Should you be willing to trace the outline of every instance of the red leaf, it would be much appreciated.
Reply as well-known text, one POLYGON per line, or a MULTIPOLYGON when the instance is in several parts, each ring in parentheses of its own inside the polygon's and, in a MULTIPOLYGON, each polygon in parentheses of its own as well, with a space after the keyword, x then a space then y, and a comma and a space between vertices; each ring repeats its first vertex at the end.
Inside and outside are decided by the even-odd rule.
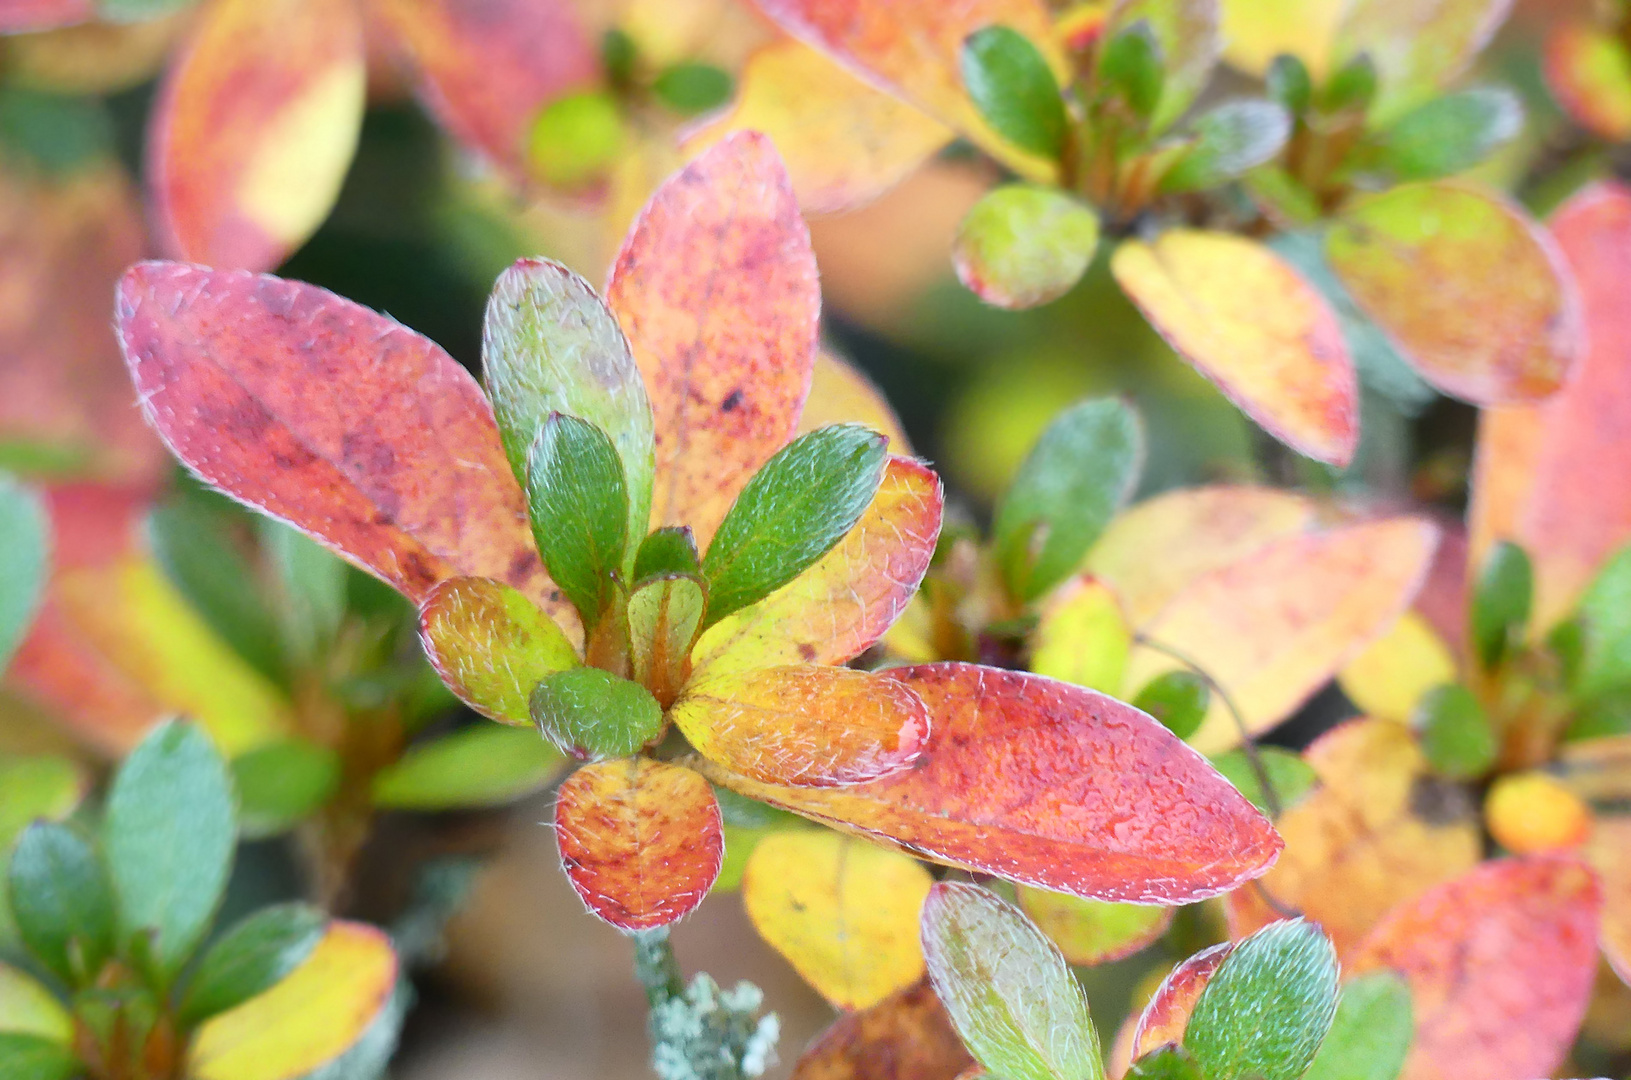
POLYGON ((942 1004, 925 979, 866 1009, 844 1014, 811 1044, 794 1065, 792 1080, 953 1080, 975 1063, 953 1028, 942 1004))
POLYGON ((1167 975, 1141 1014, 1133 1034, 1131 1059, 1136 1060, 1167 1044, 1181 1044, 1191 1013, 1213 974, 1233 949, 1234 942, 1224 942, 1197 953, 1183 961, 1167 975))

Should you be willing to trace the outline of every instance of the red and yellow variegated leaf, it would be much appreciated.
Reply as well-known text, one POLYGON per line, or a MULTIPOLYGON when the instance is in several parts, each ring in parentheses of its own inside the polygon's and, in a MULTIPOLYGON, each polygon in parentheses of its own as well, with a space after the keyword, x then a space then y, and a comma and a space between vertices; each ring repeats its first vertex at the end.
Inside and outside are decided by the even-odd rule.
POLYGON ((719 809, 707 781, 693 771, 640 756, 586 765, 561 785, 557 798, 555 829, 564 868, 572 885, 591 912, 622 930, 631 931, 667 925, 690 913, 704 899, 720 871, 724 847, 719 809))
POLYGON ((892 841, 925 858, 970 868, 1039 887, 1097 899, 1174 903, 1215 895, 1259 874, 1272 862, 1281 844, 1269 823, 1195 753, 1152 720, 1128 706, 1097 693, 1029 674, 955 663, 890 669, 880 675, 900 680, 923 697, 934 720, 930 741, 917 767, 893 778, 848 788, 804 788, 763 784, 712 766, 704 766, 720 782, 749 795, 848 831, 892 841))
POLYGON ((1447 182, 1406 185, 1356 201, 1342 211, 1327 237, 1326 250, 1331 266, 1351 294, 1425 379, 1446 393, 1482 406, 1535 400, 1553 393, 1564 383, 1583 348, 1580 299, 1557 246, 1519 207, 1490 192, 1447 182))
POLYGON ((1604 956, 1622 980, 1631 985, 1631 817, 1601 812, 1595 816, 1592 834, 1581 854, 1596 872, 1603 888, 1603 907, 1600 940, 1604 956))
POLYGON ((571 635, 578 632, 576 617, 548 579, 532 541, 522 494, 506 462, 490 407, 472 377, 433 342, 370 310, 317 288, 276 278, 163 263, 144 263, 129 271, 120 288, 116 325, 144 410, 176 455, 206 480, 311 534, 418 602, 440 581, 457 576, 491 577, 518 589, 543 606, 571 635))
POLYGON ((335 921, 306 960, 273 988, 206 1022, 195 1035, 188 1058, 186 1075, 201 1080, 297 1080, 335 1060, 365 1035, 388 1006, 397 982, 398 962, 387 935, 373 926, 335 921))
POLYGON ((143 239, 139 208, 122 174, 114 168, 92 168, 52 183, 0 170, 0 326, 0 444, 25 443, 41 448, 49 457, 109 479, 152 478, 164 467, 163 449, 142 420, 107 323, 107 302, 124 268, 141 256, 143 239))
POLYGON ((1561 1062, 1581 1023, 1592 989, 1601 898, 1598 882, 1585 866, 1571 859, 1537 857, 1492 861, 1395 909, 1360 948, 1347 967, 1347 975, 1391 967, 1409 982, 1417 1030, 1401 1080, 1442 1080, 1475 1076, 1483 1080, 1524 1080, 1548 1074, 1561 1062))
POLYGON ((364 107, 365 53, 358 5, 327 0, 216 0, 207 6, 179 62, 171 69, 158 101, 148 165, 166 244, 178 257, 223 268, 272 269, 308 238, 330 211, 355 150, 364 107))
POLYGON ((1449 647, 1427 620, 1413 610, 1402 615, 1387 633, 1375 641, 1342 669, 1338 678, 1341 688, 1363 715, 1403 723, 1408 721, 1421 697, 1431 689, 1457 680, 1456 660, 1449 647))
POLYGON ((613 268, 606 296, 626 333, 650 395, 656 426, 656 465, 652 523, 690 526, 704 547, 747 479, 792 437, 812 377, 820 300, 814 257, 785 172, 768 138, 743 132, 720 142, 661 186, 635 224, 613 268))
POLYGON ((1223 56, 1233 66, 1254 76, 1262 77, 1276 56, 1286 52, 1302 60, 1317 83, 1323 83, 1328 74, 1331 43, 1346 6, 1345 0, 1221 0, 1221 30, 1224 41, 1223 56))
MULTIPOLYGON (((1436 528, 1421 518, 1395 518, 1349 525, 1282 539, 1237 562, 1196 580, 1139 630, 1150 645, 1133 649, 1126 677, 1127 692, 1133 693, 1164 672, 1185 666, 1172 653, 1198 666, 1228 692, 1248 733, 1262 733, 1285 719, 1406 611, 1427 572, 1437 538, 1436 528)), ((1206 720, 1189 741, 1207 754, 1236 745, 1243 734, 1221 695, 1215 693, 1206 720)))
POLYGON ((1286 262, 1259 242, 1219 232, 1179 229, 1165 232, 1152 243, 1129 241, 1117 248, 1110 263, 1115 279, 1167 342, 1265 430, 1297 451, 1324 462, 1345 466, 1351 459, 1358 439, 1358 382, 1337 318, 1319 293, 1286 262))
POLYGON ((1481 418, 1472 505, 1469 515, 1472 548, 1469 569, 1475 573, 1493 541, 1505 538, 1520 544, 1531 555, 1536 575, 1536 621, 1543 628, 1567 612, 1601 563, 1631 537, 1631 493, 1624 485, 1603 483, 1603 477, 1626 475, 1631 463, 1631 310, 1624 302, 1624 287, 1631 273, 1631 189, 1607 185, 1590 188, 1571 200, 1553 219, 1552 230, 1580 286, 1589 347, 1571 381, 1544 403, 1486 410, 1481 418))
POLYGON ((846 1013, 813 1042, 793 1066, 792 1080, 953 1080, 975 1064, 952 1025, 941 1002, 925 979, 861 1011, 846 1013))
POLYGON ((1368 56, 1377 70, 1378 90, 1370 111, 1372 122, 1384 123, 1456 80, 1488 42, 1512 6, 1512 0, 1367 0, 1345 5, 1343 17, 1332 43, 1331 65, 1334 71, 1362 53, 1368 56))
POLYGON ((951 7, 933 0, 901 0, 881 5, 862 0, 755 0, 757 7, 794 36, 827 53, 858 76, 913 103, 964 134, 1021 174, 1040 181, 1054 178, 1056 165, 1020 150, 999 136, 985 121, 964 89, 959 62, 966 36, 988 25, 1003 24, 1028 37, 1044 53, 1062 84, 1067 67, 1055 41, 1048 7, 1037 0, 968 0, 951 7))
POLYGON ((1298 911, 1320 924, 1342 956, 1348 954, 1388 910, 1475 866, 1482 851, 1476 811, 1459 787, 1433 782, 1425 757, 1404 725, 1384 720, 1359 720, 1338 727, 1315 742, 1305 754, 1322 785, 1275 822, 1287 845, 1275 867, 1255 885, 1232 894, 1226 900, 1232 936, 1242 937, 1284 916, 1263 898, 1264 891, 1283 909, 1298 911))
POLYGON ((529 701, 533 689, 543 677, 576 664, 579 658, 559 627, 528 598, 504 584, 485 578, 457 577, 439 584, 425 601, 419 613, 420 638, 428 658, 446 685, 465 703, 488 718, 512 725, 530 725, 529 701))
POLYGON ((0 33, 10 34, 49 29, 87 21, 95 17, 94 0, 0 0, 0 33))
POLYGON ((760 934, 825 998, 841 1009, 865 1009, 921 979, 926 967, 917 930, 920 910, 933 880, 926 869, 913 858, 823 829, 772 834, 760 840, 748 862, 742 886, 744 908, 760 934))
POLYGON ((1216 486, 1175 491, 1150 499, 1115 517, 1089 553, 1085 566, 1092 574, 1112 584, 1132 626, 1147 624, 1178 592, 1201 576, 1236 562, 1275 541, 1304 532, 1315 522, 1315 504, 1305 497, 1274 488, 1216 486))
POLYGON ((952 130, 918 109, 857 78, 818 51, 796 41, 784 40, 766 46, 751 57, 741 73, 737 96, 732 108, 687 139, 686 149, 702 148, 731 131, 756 130, 770 136, 784 158, 802 209, 810 213, 842 211, 872 201, 920 165, 954 137, 952 130))
POLYGON ((1135 953, 1161 936, 1171 924, 1174 909, 1170 907, 1108 903, 1023 887, 1017 891, 1020 906, 1042 932, 1054 942, 1070 964, 1081 966, 1090 966, 1120 959, 1135 953))
POLYGON ((1615 142, 1631 137, 1631 51, 1611 32, 1582 22, 1570 22, 1552 28, 1547 41, 1544 56, 1544 69, 1548 85, 1553 95, 1572 118, 1598 135, 1615 142))
POLYGON ((762 601, 725 618, 702 635, 692 656, 697 678, 793 663, 835 664, 844 662, 870 648, 900 616, 927 570, 939 532, 943 502, 940 480, 932 470, 916 461, 891 457, 877 495, 863 516, 834 549, 793 581, 762 601))
POLYGON ((409 51, 420 76, 420 94, 440 122, 461 141, 502 165, 518 168, 531 123, 545 105, 572 88, 593 83, 598 76, 599 59, 568 0, 377 0, 374 8, 409 51))
POLYGON ((858 423, 884 434, 889 440, 889 448, 896 456, 909 456, 913 451, 900 420, 882 393, 862 371, 851 363, 829 352, 823 351, 818 354, 812 373, 811 387, 801 415, 797 430, 800 435, 834 423, 858 423))
POLYGON ((809 665, 790 665, 704 677, 689 683, 668 714, 696 750, 711 761, 759 783, 813 786, 852 785, 900 773, 918 759, 931 732, 929 709, 913 690, 896 680, 843 668, 809 665))
POLYGON ((1133 1035, 1131 1056, 1134 1061, 1165 1044, 1181 1044, 1189 1018, 1201 994, 1217 969, 1232 950, 1234 944, 1226 942, 1206 949, 1181 962, 1161 983, 1140 1016, 1133 1035))

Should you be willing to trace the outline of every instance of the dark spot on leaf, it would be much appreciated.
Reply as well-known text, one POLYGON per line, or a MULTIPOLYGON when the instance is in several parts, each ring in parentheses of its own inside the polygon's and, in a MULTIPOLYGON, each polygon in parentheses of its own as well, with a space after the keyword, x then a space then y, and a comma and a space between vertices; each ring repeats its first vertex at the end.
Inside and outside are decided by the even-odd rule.
POLYGON ((801 658, 807 662, 814 662, 817 654, 814 646, 807 642, 800 642, 798 646, 798 651, 801 658))
POLYGON ((721 402, 720 410, 727 413, 735 411, 742 403, 744 399, 744 395, 740 389, 735 389, 721 402))

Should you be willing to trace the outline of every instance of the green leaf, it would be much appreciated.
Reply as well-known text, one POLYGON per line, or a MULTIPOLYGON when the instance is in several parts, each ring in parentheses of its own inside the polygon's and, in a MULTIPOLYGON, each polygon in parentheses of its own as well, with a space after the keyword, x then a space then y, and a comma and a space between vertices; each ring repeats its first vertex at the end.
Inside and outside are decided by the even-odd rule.
POLYGON ((1484 667, 1489 668, 1499 663, 1510 650, 1521 643, 1531 610, 1534 587, 1532 566, 1528 555, 1518 545, 1502 540, 1491 549, 1481 569, 1472 595, 1469 618, 1469 629, 1475 654, 1484 667))
POLYGON ((661 72, 652 84, 653 93, 668 107, 684 115, 695 115, 717 108, 730 100, 734 87, 730 73, 709 64, 687 61, 678 63, 661 72))
POLYGON ((113 895, 105 867, 90 844, 68 826, 42 821, 25 829, 12 856, 8 877, 8 895, 19 935, 31 953, 48 969, 71 986, 82 986, 92 981, 114 948, 115 918, 113 895))
POLYGON ((1575 741, 1631 735, 1631 688, 1622 687, 1580 704, 1576 709, 1574 715, 1563 736, 1565 741, 1575 741))
POLYGON ((322 938, 329 922, 325 913, 303 903, 289 903, 263 909, 238 922, 207 950, 191 980, 181 1004, 180 1019, 189 1025, 232 1008, 274 986, 307 959, 322 938))
POLYGON ((339 786, 341 769, 338 757, 332 750, 304 739, 292 738, 260 746, 234 759, 231 768, 239 805, 239 828, 245 838, 263 838, 285 831, 313 813, 333 797, 339 786))
POLYGON ((933 887, 922 911, 923 946, 932 983, 968 1050, 988 1071, 1007 1080, 1102 1080, 1104 1073, 1098 1039, 1081 990, 1060 953, 1022 913, 983 888, 969 884, 941 882, 933 887))
POLYGON ((877 492, 887 460, 886 437, 857 424, 830 425, 800 436, 770 459, 749 481, 733 504, 711 542, 701 566, 710 597, 705 626, 758 601, 793 579, 827 552, 854 526, 877 492))
POLYGON ((688 670, 686 664, 693 644, 699 632, 707 601, 705 587, 700 579, 691 575, 670 575, 650 579, 641 584, 629 597, 627 612, 631 662, 634 680, 647 687, 663 687, 677 696, 688 670))
POLYGON ((552 675, 540 682, 531 696, 532 717, 545 737, 562 751, 580 759, 616 758, 632 755, 660 734, 664 723, 662 707, 643 686, 593 667, 579 667, 552 675))
POLYGON ((1012 596, 1023 601, 1034 600, 1073 573, 1092 544, 1132 492, 1143 462, 1143 438, 1137 416, 1127 404, 1115 399, 1092 399, 1062 412, 1045 430, 996 508, 992 529, 996 556, 1012 596))
POLYGON ((1216 187, 1275 157, 1291 134, 1291 117, 1282 106, 1266 101, 1244 100, 1225 103, 1203 114, 1193 124, 1193 144, 1161 178, 1158 189, 1168 193, 1200 190, 1216 187))
MULTIPOLYGON (((1312 790, 1318 779, 1313 769, 1296 753, 1278 747, 1262 746, 1256 748, 1257 757, 1277 798, 1279 810, 1283 812, 1296 804, 1312 790)), ((1235 749, 1211 758, 1212 765, 1255 806, 1266 815, 1273 810, 1258 774, 1245 750, 1235 749)))
POLYGON ((67 1080, 82 1073, 80 1064, 67 1047, 57 1042, 31 1035, 0 1033, 0 1077, 4 1080, 67 1080))
POLYGON ((700 563, 692 530, 684 526, 666 526, 652 531, 641 544, 636 555, 632 580, 638 584, 656 575, 685 574, 694 575, 700 573, 700 563))
POLYGON ((1133 706, 1155 718, 1180 739, 1187 739, 1198 730, 1207 713, 1210 703, 1210 692, 1207 682, 1195 672, 1180 669, 1163 673, 1144 686, 1132 701, 1133 706))
POLYGON ((527 163, 533 175, 546 184, 565 189, 584 188, 604 178, 623 151, 627 136, 620 106, 612 95, 602 90, 590 90, 560 97, 546 105, 533 122, 528 135, 527 163))
POLYGON ((1327 83, 1323 96, 1323 107, 1328 112, 1365 112, 1376 95, 1378 84, 1376 68, 1370 57, 1363 53, 1355 57, 1334 74, 1327 83))
POLYGON ((584 279, 559 263, 544 258, 517 261, 499 277, 486 309, 483 333, 483 376, 508 458, 517 477, 527 476, 528 455, 552 412, 578 418, 600 429, 616 447, 628 496, 626 536, 643 537, 648 526, 654 464, 654 420, 646 390, 624 334, 605 303, 584 279))
POLYGON ((1438 97, 1408 112, 1376 136, 1377 163, 1402 181, 1435 179, 1468 170, 1488 157, 1494 150, 1520 133, 1524 118, 1522 104, 1512 92, 1497 88, 1479 88, 1438 97))
POLYGON ((1056 160, 1064 150, 1068 121, 1060 89, 1043 54, 1027 37, 1006 26, 997 25, 982 28, 964 39, 960 62, 963 82, 979 112, 999 135, 1023 149, 1056 160))
POLYGON ((1150 133, 1160 133, 1187 111, 1210 82, 1222 47, 1219 21, 1220 5, 1216 0, 1119 0, 1110 7, 1109 18, 1102 35, 1112 41, 1127 28, 1144 24, 1157 47, 1155 53, 1160 80, 1155 106, 1144 115, 1150 133))
POLYGON ((95 0, 95 6, 99 17, 108 22, 125 23, 149 21, 195 5, 199 0, 95 0))
POLYGON ((1411 718, 1411 724, 1417 730, 1422 750, 1435 771, 1451 779, 1470 780, 1486 774, 1495 763, 1499 747, 1493 726, 1483 707, 1469 690, 1458 684, 1446 684, 1432 689, 1422 696, 1411 718))
POLYGON ((1198 1064, 1178 1046, 1164 1046, 1133 1063, 1125 1075, 1125 1080, 1205 1080, 1198 1064))
POLYGON ((1294 117, 1299 117, 1308 110, 1312 101, 1313 91, 1312 79, 1306 66, 1298 57, 1284 52, 1273 59, 1265 75, 1265 87, 1269 97, 1283 107, 1294 117))
POLYGON ((1631 545, 1619 550, 1601 568, 1582 596, 1577 614, 1582 632, 1580 655, 1574 689, 1581 698, 1589 699, 1631 684, 1631 545))
MULTIPOLYGON (((66 176, 110 157, 114 142, 113 123, 108 109, 101 99, 79 95, 67 95, 10 86, 0 91, 0 149, 6 149, 49 176, 66 176)), ((17 441, 9 444, 8 466, 50 473, 78 461, 81 471, 91 455, 76 454, 74 448, 36 444, 21 454, 26 444, 17 441)))
POLYGON ((9 477, 0 475, 0 671, 4 670, 27 631, 41 600, 48 573, 48 523, 44 508, 38 496, 9 477))
POLYGON ((501 805, 542 789, 560 773, 563 759, 535 730, 482 723, 410 748, 402 758, 376 775, 372 789, 374 805, 386 808, 424 811, 501 805))
POLYGON ((605 432, 583 419, 560 413, 549 414, 531 450, 527 472, 527 493, 535 540, 551 577, 578 609, 587 629, 594 627, 615 589, 617 575, 621 573, 629 532, 629 498, 619 452, 605 432))
POLYGON ((261 541, 276 581, 281 638, 290 656, 309 668, 324 663, 346 613, 349 568, 345 562, 322 545, 289 525, 264 517, 257 521, 261 541))
POLYGON ((235 808, 228 769, 207 736, 192 724, 172 720, 153 729, 123 763, 111 786, 103 828, 103 845, 116 897, 122 943, 144 937, 142 948, 158 984, 167 984, 190 956, 207 931, 222 895, 232 861, 236 833, 235 808))
POLYGON ((1164 83, 1162 52, 1153 30, 1147 22, 1137 21, 1110 37, 1098 61, 1097 75, 1140 120, 1149 121, 1160 104, 1164 83))
POLYGON ((1359 976, 1342 986, 1334 1021, 1315 1058, 1302 1080, 1395 1080, 1400 1075, 1414 1032, 1410 989, 1401 977, 1390 971, 1378 971, 1359 976))
POLYGON ((618 28, 610 28, 603 33, 600 44, 601 63, 609 82, 615 85, 626 84, 633 78, 638 57, 638 45, 628 33, 618 28))
POLYGON ((1199 1064, 1207 1080, 1298 1080, 1307 1068, 1331 1026, 1336 1009, 1338 968, 1334 948, 1317 926, 1296 919, 1274 923, 1240 942, 1226 957, 1197 1000, 1183 1038, 1183 1046, 1199 1064))
POLYGON ((1086 272, 1099 243, 1099 221, 1092 209, 1066 192, 1052 187, 1018 183, 1001 186, 983 196, 970 210, 961 223, 953 247, 954 263, 961 283, 990 304, 1009 309, 1024 309, 1051 302, 1068 292, 1086 272))

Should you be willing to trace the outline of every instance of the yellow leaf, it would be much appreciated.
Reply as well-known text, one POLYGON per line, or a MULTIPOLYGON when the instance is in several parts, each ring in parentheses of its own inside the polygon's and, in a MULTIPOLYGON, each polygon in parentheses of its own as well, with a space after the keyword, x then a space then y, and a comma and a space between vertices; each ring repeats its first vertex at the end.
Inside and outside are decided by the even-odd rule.
POLYGON ((73 1037, 73 1021, 70 1015, 46 988, 29 975, 14 967, 0 962, 0 1034, 28 1035, 66 1044, 73 1037))
POLYGON ((1132 638, 1116 592, 1104 583, 1087 575, 1066 583, 1045 601, 1032 642, 1030 671, 1116 696, 1121 690, 1132 638))
POLYGON ((397 980, 398 962, 385 934, 376 928, 355 923, 335 922, 307 960, 287 977, 267 991, 203 1024, 196 1035, 189 1055, 187 1075, 195 1080, 294 1080, 341 1056, 366 1032, 389 1001, 397 980))
POLYGON ((1132 955, 1162 935, 1171 923, 1175 909, 1169 906, 1143 905, 1097 901, 1021 886, 1016 890, 1020 906, 1043 933, 1053 941, 1072 965, 1089 966, 1112 961, 1132 955))
POLYGON ((1342 690, 1365 716, 1402 722, 1407 721, 1421 696, 1434 687, 1456 681, 1456 664, 1450 649, 1424 617, 1414 611, 1407 611, 1387 633, 1362 652, 1341 671, 1339 680, 1342 690))
POLYGON ((1347 6, 1342 0, 1223 0, 1221 26, 1225 60, 1240 70, 1259 77, 1265 74, 1271 61, 1279 54, 1288 53, 1303 61, 1316 83, 1322 83, 1328 73, 1330 53, 1337 27, 1347 6))
POLYGON ((858 423, 884 434, 889 440, 888 448, 893 455, 910 456, 913 452, 900 421, 885 397, 864 373, 851 363, 829 352, 823 351, 818 354, 812 374, 812 382, 800 419, 797 432, 803 434, 834 423, 858 423))
POLYGON ((762 838, 750 858, 743 884, 744 906, 758 931, 822 995, 842 1009, 865 1008, 920 978, 925 968, 918 932, 919 913, 933 880, 927 870, 913 858, 825 830, 780 833, 762 838))

